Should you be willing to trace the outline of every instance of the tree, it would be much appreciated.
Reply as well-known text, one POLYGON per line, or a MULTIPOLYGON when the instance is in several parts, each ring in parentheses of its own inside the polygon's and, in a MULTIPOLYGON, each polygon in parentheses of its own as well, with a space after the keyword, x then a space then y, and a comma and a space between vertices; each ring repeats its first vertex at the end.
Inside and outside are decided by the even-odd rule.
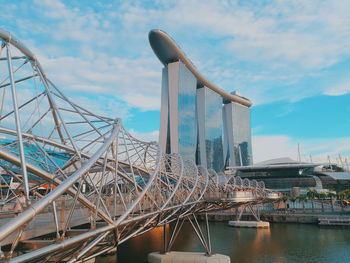
POLYGON ((282 201, 284 202, 285 206, 285 213, 287 213, 287 209, 289 208, 287 202, 290 197, 285 195, 282 197, 282 201))
POLYGON ((334 192, 328 192, 327 195, 327 197, 331 199, 337 196, 336 195, 334 192))
POLYGON ((350 189, 346 189, 345 191, 344 189, 345 197, 346 199, 350 199, 350 189))
POLYGON ((282 198, 283 203, 284 202, 288 202, 286 201, 291 197, 284 195, 282 198))
POLYGON ((339 200, 343 200, 346 199, 346 195, 345 191, 341 191, 340 193, 339 191, 337 195, 339 200))
POLYGON ((330 200, 332 212, 334 212, 334 199, 336 196, 337 195, 333 192, 329 192, 328 191, 327 196, 330 200))
POLYGON ((298 198, 298 199, 302 204, 303 212, 305 212, 305 201, 307 200, 307 196, 305 195, 300 195, 298 198))
POLYGON ((295 209, 295 201, 298 199, 296 197, 292 197, 289 199, 293 204, 293 209, 295 209))
POLYGON ((338 192, 337 197, 338 195, 338 199, 342 202, 340 202, 341 206, 341 210, 344 211, 344 206, 342 201, 346 199, 346 195, 345 191, 340 191, 342 192, 338 192))
POLYGON ((312 189, 308 189, 307 193, 307 197, 309 201, 310 199, 312 206, 312 212, 314 212, 314 199, 316 198, 317 192, 316 190, 312 189))
POLYGON ((318 194, 318 198, 321 200, 322 212, 324 212, 324 200, 326 199, 327 195, 325 192, 321 192, 318 194))

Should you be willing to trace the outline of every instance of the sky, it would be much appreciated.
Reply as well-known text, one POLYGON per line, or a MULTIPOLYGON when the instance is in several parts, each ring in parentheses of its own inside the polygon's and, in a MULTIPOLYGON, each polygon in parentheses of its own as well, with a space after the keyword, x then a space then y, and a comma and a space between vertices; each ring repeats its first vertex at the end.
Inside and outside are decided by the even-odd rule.
POLYGON ((0 27, 12 33, 36 54, 48 76, 64 93, 84 107, 106 116, 122 118, 127 129, 140 139, 158 140, 161 76, 162 65, 151 50, 148 40, 148 32, 152 29, 162 29, 174 39, 200 71, 212 82, 228 92, 236 90, 253 102, 252 109, 253 158, 255 162, 281 157, 297 158, 297 145, 299 144, 303 161, 326 161, 329 156, 335 163, 341 154, 341 160, 350 159, 350 1, 326 0, 255 1, 187 0, 130 1, 26 0, 0 0, 0 27))

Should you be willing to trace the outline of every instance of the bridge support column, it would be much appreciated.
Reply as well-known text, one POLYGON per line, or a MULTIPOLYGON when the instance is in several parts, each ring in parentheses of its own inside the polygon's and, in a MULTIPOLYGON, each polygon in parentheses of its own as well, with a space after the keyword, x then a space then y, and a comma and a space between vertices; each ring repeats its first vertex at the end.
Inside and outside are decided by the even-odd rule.
POLYGON ((148 257, 148 262, 151 263, 230 263, 230 259, 227 255, 216 254, 209 256, 203 253, 197 252, 178 252, 180 251, 175 252, 171 251, 173 252, 169 252, 166 254, 162 254, 158 252, 154 252, 149 254, 148 257))
POLYGON ((228 222, 229 225, 235 227, 242 227, 261 228, 268 228, 270 227, 269 222, 263 221, 262 222, 260 218, 259 207, 257 206, 256 205, 254 210, 254 207, 250 204, 246 205, 244 205, 240 212, 238 217, 237 220, 228 222), (247 207, 255 219, 257 221, 241 221, 241 218, 247 207))
POLYGON ((213 254, 210 239, 210 234, 208 218, 207 213, 205 216, 205 229, 202 229, 194 213, 188 216, 183 218, 178 218, 175 224, 174 228, 170 234, 170 239, 167 241, 166 225, 164 225, 163 235, 164 243, 164 250, 162 253, 158 252, 153 252, 148 255, 148 262, 151 263, 217 263, 230 263, 230 259, 228 256, 217 254, 213 254), (191 225, 201 243, 205 249, 205 253, 195 252, 186 252, 170 251, 182 227, 185 220, 187 220, 191 225))
POLYGON ((4 259, 5 257, 5 256, 1 248, 1 244, 0 247, 0 260, 4 259))

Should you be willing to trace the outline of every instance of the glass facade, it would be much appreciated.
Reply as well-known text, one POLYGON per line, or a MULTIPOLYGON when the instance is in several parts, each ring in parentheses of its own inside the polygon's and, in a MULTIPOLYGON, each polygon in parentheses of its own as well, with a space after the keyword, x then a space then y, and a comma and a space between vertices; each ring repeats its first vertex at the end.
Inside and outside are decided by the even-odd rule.
POLYGON ((179 152, 184 159, 189 159, 195 161, 196 150, 197 144, 197 133, 196 110, 196 92, 197 80, 189 70, 181 63, 179 63, 179 74, 178 97, 178 130, 179 152))
POLYGON ((163 70, 162 92, 160 142, 162 150, 167 153, 179 153, 184 160, 191 160, 204 167, 211 168, 218 172, 224 171, 226 166, 247 165, 251 164, 252 160, 250 123, 250 109, 240 104, 232 102, 226 102, 224 106, 222 96, 214 91, 206 87, 197 87, 198 83, 196 77, 180 62, 174 62, 168 64, 163 70))
POLYGON ((232 107, 233 141, 235 165, 240 166, 244 166, 252 164, 251 136, 250 117, 250 108, 243 105, 237 103, 231 102, 232 107))
POLYGON ((223 139, 223 130, 222 107, 222 97, 211 89, 204 87, 197 90, 198 110, 199 134, 199 150, 201 158, 201 163, 208 168, 211 168, 218 172, 224 171, 223 139))

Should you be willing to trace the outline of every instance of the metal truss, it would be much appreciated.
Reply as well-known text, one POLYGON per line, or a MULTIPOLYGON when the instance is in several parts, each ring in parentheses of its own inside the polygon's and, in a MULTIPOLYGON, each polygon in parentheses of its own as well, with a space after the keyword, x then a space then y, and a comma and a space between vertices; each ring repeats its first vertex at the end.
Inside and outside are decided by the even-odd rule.
MULTIPOLYGON (((195 165, 192 161, 184 160, 177 154, 163 154, 157 142, 144 142, 135 138, 125 130, 121 120, 104 117, 82 107, 67 97, 63 93, 47 76, 35 55, 10 33, 0 29, 0 164, 2 171, 0 178, 1 185, 0 202, 0 246, 5 253, 0 252, 1 259, 13 262, 80 262, 107 252, 134 236, 171 222, 193 217, 197 213, 230 208, 249 203, 269 202, 276 197, 268 196, 274 193, 267 190, 263 183, 235 177, 228 177, 195 165), (13 210, 14 203, 19 200, 20 189, 25 192, 25 210, 17 215, 13 210), (242 191, 249 194, 250 199, 243 199, 234 195, 242 191)), ((203 239, 204 245, 211 251, 210 244, 203 239)))

